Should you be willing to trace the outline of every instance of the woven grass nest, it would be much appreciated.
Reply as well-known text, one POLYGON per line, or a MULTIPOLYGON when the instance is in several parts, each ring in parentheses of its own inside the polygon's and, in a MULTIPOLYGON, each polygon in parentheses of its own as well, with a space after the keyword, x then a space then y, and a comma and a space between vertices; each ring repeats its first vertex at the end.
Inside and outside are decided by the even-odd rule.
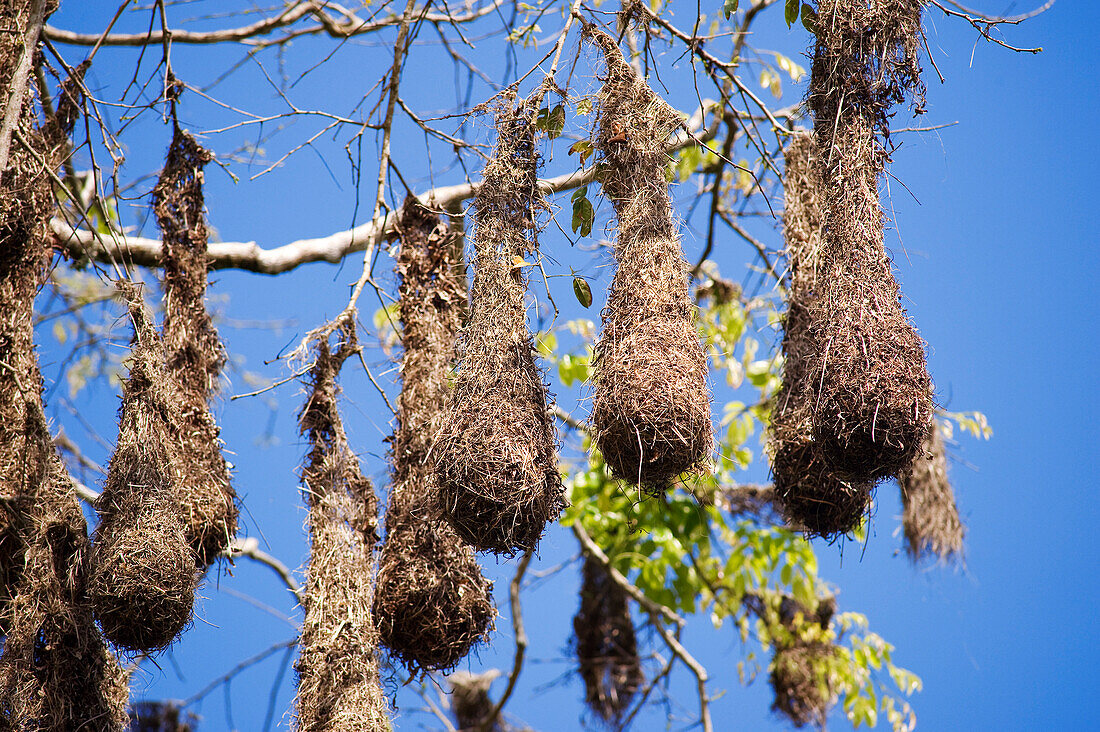
POLYGON ((910 466, 898 474, 903 507, 903 528, 908 556, 915 562, 929 557, 946 562, 962 556, 965 533, 947 471, 945 447, 940 429, 935 425, 930 429, 921 451, 910 466))
POLYGON ((491 596, 491 583, 483 576, 472 551, 432 505, 434 472, 427 458, 444 417, 437 407, 447 399, 447 384, 457 336, 466 312, 466 286, 459 239, 435 214, 411 197, 403 207, 397 228, 400 245, 396 268, 399 279, 399 308, 404 353, 401 369, 403 383, 391 458, 393 483, 386 512, 386 538, 382 549, 373 608, 381 643, 412 671, 450 670, 489 634, 496 612, 491 596))
POLYGON ((198 578, 195 555, 187 541, 184 520, 177 498, 183 466, 173 459, 171 425, 178 422, 179 395, 165 368, 163 345, 153 329, 137 287, 127 284, 121 288, 128 300, 135 333, 129 378, 124 386, 117 443, 108 467, 105 485, 96 507, 101 520, 95 532, 89 590, 96 616, 106 637, 114 644, 133 651, 152 652, 166 648, 190 622, 198 578))
POLYGON ((658 491, 663 490, 678 475, 701 466, 710 454, 713 442, 706 358, 694 321, 694 306, 688 293, 688 274, 672 209, 665 172, 668 166, 667 141, 681 121, 672 108, 659 98, 622 56, 613 37, 588 24, 583 36, 601 51, 606 68, 598 98, 594 142, 601 158, 600 182, 616 213, 618 235, 615 245, 616 270, 603 316, 602 330, 595 347, 591 383, 592 409, 589 421, 595 441, 614 477, 658 491))
POLYGON ((573 620, 575 653, 578 661, 578 669, 585 686, 585 704, 604 722, 614 727, 618 725, 644 679, 639 657, 635 632, 626 594, 614 581, 601 563, 587 556, 584 562, 580 595, 581 605, 573 620))
POLYGON ((337 332, 342 340, 335 353, 330 349, 327 335, 317 342, 307 399, 300 414, 300 429, 310 447, 302 472, 303 493, 309 509, 308 518, 311 546, 305 585, 304 616, 297 663, 298 687, 296 699, 297 728, 303 732, 389 732, 388 706, 380 683, 377 634, 371 612, 373 585, 373 550, 377 540, 377 499, 348 444, 337 406, 337 377, 343 361, 356 350, 354 313, 343 319, 337 332))
POLYGON ((235 536, 239 511, 219 437, 219 430, 208 408, 226 359, 224 349, 205 304, 207 281, 207 232, 204 209, 203 168, 214 157, 177 124, 163 170, 153 193, 154 208, 164 241, 164 276, 165 314, 163 333, 167 372, 179 385, 178 419, 171 424, 178 458, 189 469, 181 472, 177 496, 183 508, 186 535, 200 569, 209 567, 235 536))
POLYGON ((814 386, 811 420, 815 449, 837 478, 853 483, 874 483, 909 465, 925 437, 932 415, 932 384, 925 365, 924 345, 900 305, 899 289, 883 244, 884 219, 879 200, 878 185, 887 157, 890 107, 910 96, 919 108, 923 96, 918 59, 921 6, 920 0, 891 0, 869 4, 858 0, 823 0, 818 6, 819 32, 813 58, 808 104, 814 116, 815 165, 821 188, 821 238, 811 299, 806 303, 810 344, 805 366, 814 386))
POLYGON ((784 234, 789 276, 788 309, 783 321, 784 335, 781 346, 784 357, 782 382, 772 410, 769 447, 776 499, 787 522, 811 535, 831 537, 847 533, 858 526, 869 508, 872 492, 871 483, 845 480, 835 476, 830 465, 821 456, 814 439, 813 424, 817 375, 810 371, 812 359, 821 346, 813 337, 811 311, 820 288, 818 266, 821 250, 821 190, 816 167, 816 151, 813 138, 807 133, 797 133, 785 153, 784 196, 784 234))
POLYGON ((437 504, 460 538, 477 549, 506 555, 534 550, 548 522, 555 520, 566 504, 557 463, 557 440, 542 371, 536 362, 533 341, 526 325, 526 276, 514 259, 534 256, 537 249, 536 217, 544 205, 537 190, 534 110, 531 105, 506 103, 496 119, 497 140, 475 202, 476 227, 474 233, 476 256, 470 319, 460 339, 460 365, 432 457, 436 465, 437 504))

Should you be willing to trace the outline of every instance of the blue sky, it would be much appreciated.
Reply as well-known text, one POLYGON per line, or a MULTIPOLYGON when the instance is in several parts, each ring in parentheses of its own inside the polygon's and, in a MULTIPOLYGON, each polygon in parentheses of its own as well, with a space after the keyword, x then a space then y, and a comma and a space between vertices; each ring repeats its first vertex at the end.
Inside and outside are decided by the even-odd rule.
MULTIPOLYGON (((882 486, 867 545, 820 546, 821 574, 841 588, 841 609, 865 612, 873 629, 896 645, 895 661, 923 677, 925 690, 913 699, 921 729, 1094 729, 1089 704, 1100 692, 1095 670, 1100 644, 1094 623, 1100 553, 1088 532, 1100 523, 1094 466, 1099 429, 1096 363, 1100 356, 1093 290, 1100 267, 1095 171, 1100 164, 1097 141, 1100 4, 1060 0, 1052 10, 1009 32, 1012 43, 1046 49, 1034 57, 978 42, 969 26, 929 10, 926 27, 944 85, 927 69, 929 113, 915 125, 958 123, 935 132, 903 135, 891 169, 893 229, 887 234, 909 311, 930 347, 930 367, 943 407, 986 412, 995 432, 989 443, 958 435, 950 471, 968 532, 964 568, 911 569, 895 535, 900 508, 894 487, 882 486)), ((340 143, 294 155, 277 173, 248 181, 258 169, 234 163, 240 184, 210 166, 207 192, 211 223, 221 238, 271 246, 339 230, 365 219, 340 143)), ((294 635, 295 606, 267 569, 241 561, 229 576, 206 585, 191 632, 173 651, 140 669, 137 697, 187 698, 245 658, 294 635)), ((237 489, 245 501, 247 533, 292 567, 302 564, 306 552, 295 472, 303 450, 295 431, 296 387, 290 384, 264 397, 227 402, 219 411, 225 438, 235 456, 237 489)), ((342 307, 362 264, 358 255, 341 266, 313 264, 276 278, 230 271, 217 273, 212 290, 227 318, 221 332, 245 369, 279 379, 283 366, 264 363, 342 307)), ((524 599, 533 662, 508 709, 540 731, 576 729, 583 690, 573 677, 565 645, 577 600, 578 567, 574 564, 538 583, 524 599)), ((273 709, 275 722, 286 727, 294 677, 281 651, 196 704, 203 731, 262 728, 270 690, 283 667, 273 709)), ((715 703, 717 729, 777 729, 784 725, 767 712, 770 695, 765 673, 746 689, 738 685, 733 667, 743 651, 732 631, 713 632, 702 616, 687 637, 727 693, 715 703)), ((381 73, 376 46, 350 44, 290 92, 302 108, 319 108, 332 98, 355 100, 381 73)), ((345 414, 353 445, 380 486, 384 486, 388 413, 358 368, 345 378, 345 414)), ((413 63, 406 73, 410 98, 420 110, 445 109, 457 103, 450 68, 413 63)), ((149 116, 124 138, 133 170, 156 171, 170 132, 149 116)), ((180 78, 207 78, 240 52, 176 47, 174 61, 180 78)), ((99 32, 113 10, 109 2, 68 3, 51 21, 60 27, 99 32)), ((760 20, 759 44, 795 56, 807 45, 805 31, 787 31, 776 7, 760 20)), ((114 396, 102 389, 84 392, 75 404, 107 439, 114 438, 114 396)), ((272 105, 270 89, 246 71, 218 91, 249 109, 272 105)), ((426 188, 423 140, 406 130, 395 138, 395 162, 426 188)), ((572 558, 578 550, 570 534, 557 527, 547 533, 533 569, 546 570, 572 558)), ((106 87, 136 59, 136 50, 102 50, 92 80, 106 87)), ((564 239, 549 234, 542 243, 550 254, 595 276, 601 272, 594 257, 571 252, 564 239)), ((731 240, 720 241, 715 257, 725 274, 740 277, 752 251, 731 240)), ((506 615, 479 663, 507 668, 513 649, 506 615)), ((197 130, 216 128, 233 116, 185 98, 185 123, 197 130)), ((438 728, 405 691, 397 729, 438 728)), ((483 561, 502 601, 514 564, 489 558, 483 561)), ((269 144, 272 152, 307 138, 319 125, 306 119, 269 144)), ((369 206, 376 155, 373 138, 363 144, 364 206, 369 206)), ((232 151, 238 138, 231 133, 211 139, 218 152, 232 151)), ((636 729, 663 729, 663 714, 643 716, 636 729)), ((682 677, 674 687, 690 713, 692 694, 682 677)), ((703 244, 689 228, 684 243, 689 259, 703 244)), ((776 226, 767 220, 755 226, 776 247, 776 226)), ((315 48, 307 39, 296 48, 299 67, 315 48)), ((687 109, 692 95, 673 87, 672 99, 687 109)), ((50 412, 73 432, 68 414, 53 404, 50 412)), ((250 391, 238 374, 226 394, 250 391)), ((42 357, 47 376, 58 356, 47 349, 42 357)), ((441 172, 438 182, 456 182, 462 171, 441 172)), ((1007 8, 983 1, 980 9, 997 13, 1007 8)), ((598 303, 608 282, 606 275, 594 289, 598 303)), ((566 163, 560 144, 551 171, 566 163)), ((364 322, 379 303, 363 302, 364 322)), ((489 69, 501 63, 486 44, 489 69)), ((758 463, 745 480, 765 477, 758 463)), ((169 6, 180 18, 191 13, 183 6, 169 6)), ((84 51, 63 49, 71 61, 84 51)))

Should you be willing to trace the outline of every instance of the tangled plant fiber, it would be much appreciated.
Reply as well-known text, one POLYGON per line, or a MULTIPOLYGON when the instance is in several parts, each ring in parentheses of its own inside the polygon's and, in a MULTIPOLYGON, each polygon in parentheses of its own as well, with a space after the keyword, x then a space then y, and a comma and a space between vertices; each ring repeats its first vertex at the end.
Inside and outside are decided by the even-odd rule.
POLYGON ((814 116, 815 166, 821 182, 822 234, 807 322, 813 349, 807 356, 813 399, 812 425, 816 451, 836 477, 858 484, 880 480, 907 466, 920 449, 932 416, 932 388, 925 361, 924 345, 900 305, 899 289, 883 241, 884 218, 879 201, 878 182, 887 160, 890 106, 910 95, 919 107, 923 95, 918 58, 921 0, 822 0, 818 3, 817 30, 808 101, 814 116))
POLYGON ((477 549, 503 554, 534 550, 548 522, 556 519, 566 504, 556 457, 556 438, 542 371, 536 363, 533 342, 526 325, 526 276, 515 260, 537 253, 536 215, 544 205, 537 189, 534 107, 523 102, 513 109, 509 100, 496 119, 497 141, 475 201, 476 224, 475 235, 476 262, 470 319, 461 337, 461 363, 434 451, 439 505, 460 538, 477 549))
POLYGON ((163 345, 152 327, 138 287, 127 282, 120 286, 129 303, 129 310, 135 333, 129 377, 124 386, 117 443, 108 468, 104 489, 96 505, 101 520, 95 531, 89 591, 101 629, 112 643, 130 650, 148 652, 167 648, 190 621, 198 577, 193 552, 186 539, 184 522, 177 499, 180 476, 187 468, 173 460, 170 424, 178 422, 179 394, 166 372, 163 345))
POLYGON ((614 477, 659 491, 684 472, 699 467, 709 455, 713 441, 705 354, 694 323, 694 306, 689 296, 687 265, 683 257, 665 175, 668 165, 666 142, 681 121, 675 111, 659 98, 623 57, 614 39, 594 26, 585 25, 584 36, 602 52, 607 70, 599 95, 594 144, 600 154, 600 182, 616 213, 618 230, 615 253, 617 264, 593 360, 591 429, 600 450, 614 477))
POLYGON ((337 377, 343 361, 356 350, 354 314, 344 317, 337 332, 345 339, 334 354, 325 335, 317 341, 308 398, 300 414, 300 428, 310 447, 302 473, 303 491, 307 503, 311 550, 306 575, 304 617, 298 662, 297 727, 302 732, 388 732, 390 727, 378 670, 377 635, 371 613, 373 582, 373 549, 377 539, 377 501, 370 482, 361 472, 358 461, 348 444, 337 407, 337 377))
POLYGON ((946 562, 962 554, 965 529, 960 518, 953 491, 947 475, 946 457, 942 434, 937 426, 933 425, 918 455, 910 466, 898 474, 903 506, 903 524, 907 553, 913 562, 932 557, 946 562))
POLYGON ((821 190, 816 168, 814 139, 807 133, 796 133, 785 152, 784 196, 784 233, 789 274, 788 309, 785 317, 782 347, 784 362, 782 383, 774 404, 771 420, 771 461, 776 498, 788 523, 812 535, 832 536, 849 532, 858 526, 871 502, 871 484, 855 483, 836 478, 816 449, 812 422, 815 388, 808 363, 821 344, 814 342, 809 317, 819 290, 817 265, 821 254, 821 190))
POLYGON ((829 667, 839 652, 828 630, 836 608, 835 597, 820 598, 813 611, 791 596, 781 596, 777 606, 771 605, 761 596, 750 594, 744 600, 747 609, 757 615, 768 629, 775 651, 769 669, 774 696, 772 710, 786 716, 797 728, 810 724, 823 728, 830 708, 837 700, 831 683, 829 667))
POLYGON ((392 451, 393 484, 386 512, 386 540, 381 553, 374 602, 374 616, 382 644, 411 671, 452 669, 492 629, 495 610, 491 597, 491 583, 483 577, 471 548, 462 542, 448 522, 441 520, 431 504, 434 474, 427 459, 443 419, 439 407, 446 400, 448 378, 457 335, 466 309, 466 288, 460 241, 437 216, 411 196, 402 209, 397 229, 400 243, 396 269, 399 279, 399 306, 404 353, 401 370, 403 383, 392 451))
POLYGON ((643 680, 634 627, 625 592, 616 584, 602 564, 587 556, 583 566, 580 607, 574 618, 575 650, 579 665, 579 672, 585 684, 585 704, 606 723, 616 726, 635 695, 643 680))
MULTIPOLYGON (((127 691, 124 675, 97 630, 84 592, 88 549, 87 527, 71 480, 52 444, 41 397, 42 383, 33 346, 33 302, 39 286, 45 281, 51 256, 46 224, 54 208, 50 171, 59 166, 68 147, 67 141, 82 102, 75 79, 62 84, 56 114, 37 130, 31 93, 15 105, 22 106, 6 170, 0 171, 0 359, 7 368, 0 369, 0 496, 4 520, 0 540, 3 587, 0 596, 0 627, 5 635, 0 663, 0 729, 64 732, 76 729, 120 729, 124 723, 127 691)), ((11 32, 0 35, 0 108, 7 108, 15 71, 30 23, 32 3, 0 0, 0 14, 11 32)))
POLYGON ((162 174, 153 192, 154 208, 164 238, 165 312, 163 332, 169 374, 179 384, 180 398, 179 419, 171 425, 180 463, 188 468, 181 472, 178 497, 183 508, 186 534, 200 568, 206 569, 229 544, 236 532, 238 511, 226 461, 222 453, 219 430, 209 410, 209 401, 226 360, 224 349, 205 305, 207 278, 207 232, 203 207, 203 168, 213 157, 186 132, 176 125, 162 174))

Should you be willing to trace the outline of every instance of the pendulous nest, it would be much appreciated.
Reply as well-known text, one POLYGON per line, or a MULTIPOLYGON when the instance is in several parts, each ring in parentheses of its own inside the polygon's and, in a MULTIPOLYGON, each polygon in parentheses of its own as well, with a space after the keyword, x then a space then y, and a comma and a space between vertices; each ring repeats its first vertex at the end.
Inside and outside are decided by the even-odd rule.
POLYGON ((229 544, 237 530, 238 509, 217 427, 208 405, 226 361, 225 351, 205 305, 207 281, 207 232, 204 213, 203 168, 214 157, 183 130, 176 125, 164 168, 153 193, 154 208, 164 241, 165 307, 163 334, 168 373, 179 385, 180 396, 179 419, 171 425, 178 458, 188 469, 180 473, 178 498, 183 508, 186 535, 201 569, 207 568, 229 544))
POLYGON ((491 596, 491 583, 483 577, 471 548, 461 541, 450 524, 440 519, 431 504, 434 473, 427 459, 443 419, 439 407, 445 401, 456 339, 466 310, 466 287, 460 240, 437 216, 411 196, 405 203, 396 227, 400 243, 396 269, 399 279, 399 307, 404 354, 401 367, 403 382, 392 452, 393 485, 386 511, 386 540, 381 553, 374 602, 374 616, 382 644, 411 671, 452 669, 474 646, 488 637, 496 612, 491 596))
POLYGON ((807 303, 807 326, 812 347, 805 360, 812 386, 812 430, 816 451, 836 477, 856 484, 871 483, 892 475, 912 462, 927 432, 932 412, 932 384, 926 368, 924 345, 900 304, 899 290, 883 241, 884 216, 880 206, 878 184, 888 157, 889 116, 892 105, 910 96, 919 105, 923 94, 918 59, 921 0, 886 0, 869 4, 861 0, 822 0, 818 5, 818 28, 808 100, 814 119, 815 168, 820 180, 821 242, 815 265, 813 296, 807 303))
POLYGON ((198 720, 196 715, 183 711, 178 704, 168 701, 144 701, 132 704, 129 713, 129 722, 126 732, 194 732, 197 726, 198 720))
POLYGON ((535 147, 534 105, 522 104, 499 110, 496 121, 497 141, 475 201, 476 226, 475 235, 476 262, 470 319, 461 338, 461 362, 434 450, 438 505, 461 539, 477 549, 504 555, 534 550, 548 522, 555 520, 566 504, 558 470, 556 436, 542 372, 536 362, 533 341, 526 325, 526 276, 515 258, 533 257, 537 251, 536 217, 544 205, 537 189, 538 156, 535 147))
POLYGON ((774 402, 770 425, 770 456, 776 499, 788 523, 810 534, 828 537, 846 533, 857 527, 868 510, 871 499, 871 484, 836 478, 815 445, 812 420, 816 385, 808 365, 821 345, 812 339, 811 316, 821 285, 818 279, 818 264, 821 253, 821 189, 816 167, 816 151, 813 138, 808 133, 796 133, 785 153, 784 196, 784 233, 789 276, 788 309, 783 321, 784 335, 781 348, 784 356, 782 384, 774 402))
POLYGON ((585 704, 605 722, 614 726, 618 724, 644 679, 639 657, 634 627, 625 592, 616 584, 602 564, 587 556, 583 566, 580 607, 573 620, 575 650, 579 666, 579 672, 585 684, 585 704))
MULTIPOLYGON (((456 726, 456 732, 520 732, 516 728, 501 718, 500 713, 486 726, 485 721, 493 712, 495 705, 488 693, 491 685, 500 675, 499 669, 490 669, 481 673, 458 671, 448 677, 451 704, 456 726)), ((521 732, 531 732, 525 729, 521 732)))
POLYGON ((835 646, 825 641, 797 641, 792 645, 777 649, 771 664, 769 677, 774 694, 772 709, 784 715, 798 728, 810 724, 823 728, 834 696, 830 689, 827 673, 823 667, 823 661, 836 652, 835 646))
POLYGON ((348 444, 337 406, 338 389, 336 381, 342 362, 358 348, 355 338, 354 314, 343 316, 337 333, 344 339, 336 352, 331 352, 326 334, 317 341, 308 397, 300 415, 300 429, 310 447, 302 471, 303 493, 307 503, 311 549, 306 575, 303 622, 297 666, 298 688, 296 699, 297 729, 303 732, 389 732, 387 704, 380 684, 377 634, 371 614, 373 583, 373 550, 377 540, 377 499, 348 444))
MULTIPOLYGON (((42 401, 42 383, 33 346, 33 302, 39 286, 46 279, 51 256, 47 227, 54 205, 50 172, 60 164, 82 101, 75 80, 63 83, 55 116, 38 129, 31 92, 13 106, 21 112, 15 131, 22 141, 13 140, 7 167, 0 175, 0 361, 7 367, 0 370, 0 500, 3 504, 2 551, 3 588, 0 597, 0 627, 5 635, 0 663, 0 729, 60 732, 79 729, 122 729, 127 691, 125 677, 97 630, 86 597, 87 526, 71 478, 53 447, 42 401)), ((7 3, 4 22, 9 32, 0 35, 0 108, 6 108, 14 86, 12 77, 30 21, 31 2, 7 3)))
POLYGON ((659 98, 623 57, 614 39, 594 26, 585 25, 584 36, 602 52, 607 70, 598 97, 598 113, 593 142, 601 157, 600 182, 616 213, 618 234, 614 252, 617 265, 593 358, 591 428, 597 445, 614 477, 660 491, 681 473, 700 467, 711 452, 713 440, 705 353, 694 323, 694 306, 688 293, 688 274, 672 209, 667 180, 667 141, 681 121, 675 111, 659 98))
POLYGON ((920 452, 909 467, 897 474, 903 505, 903 524, 907 553, 914 562, 931 557, 945 562, 962 555, 965 530, 960 518, 953 491, 947 475, 946 457, 942 434, 937 426, 933 424, 920 452))
POLYGON ((137 287, 127 283, 122 289, 128 300, 135 333, 129 377, 123 390, 118 439, 108 469, 104 488, 96 506, 100 519, 94 536, 89 591, 97 619, 106 637, 117 646, 135 651, 150 652, 166 648, 190 622, 198 578, 194 554, 186 539, 184 522, 177 500, 179 476, 184 468, 173 461, 171 426, 178 417, 178 394, 166 372, 163 346, 152 327, 137 287))

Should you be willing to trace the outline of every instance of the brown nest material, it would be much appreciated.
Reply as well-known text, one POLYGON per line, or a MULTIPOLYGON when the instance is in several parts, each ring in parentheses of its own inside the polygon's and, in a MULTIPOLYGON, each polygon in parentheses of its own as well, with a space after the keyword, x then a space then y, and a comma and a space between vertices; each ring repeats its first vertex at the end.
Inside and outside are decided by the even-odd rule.
POLYGON ((307 503, 311 548, 306 577, 303 626, 298 663, 297 728, 303 732, 388 732, 387 705, 380 682, 377 649, 378 639, 371 613, 373 585, 373 551, 377 538, 377 501, 369 481, 361 472, 358 460, 349 447, 337 406, 337 376, 344 360, 356 350, 354 317, 345 317, 338 332, 346 339, 335 354, 330 351, 327 336, 318 341, 309 394, 300 416, 300 429, 311 447, 302 470, 303 492, 307 503))
POLYGON ((0 660, 0 728, 18 730, 48 730, 58 732, 81 729, 117 730, 125 726, 126 676, 107 649, 96 627, 85 593, 86 562, 89 549, 86 523, 76 498, 73 484, 58 456, 50 451, 44 417, 38 431, 40 454, 46 454, 46 476, 34 494, 34 508, 24 537, 26 567, 6 612, 8 630, 0 660))
POLYGON ((952 488, 948 478, 944 443, 939 428, 933 425, 922 447, 922 451, 909 467, 898 474, 903 506, 903 524, 907 553, 914 562, 924 558, 934 557, 942 561, 948 561, 962 554, 965 528, 961 521, 952 488))
POLYGON ((451 693, 452 712, 455 718, 457 732, 512 732, 513 728, 498 716, 486 727, 484 722, 492 713, 495 706, 489 695, 489 690, 493 681, 500 677, 500 671, 495 668, 482 673, 456 672, 448 677, 451 693))
POLYGON ((668 167, 667 142, 681 120, 624 59, 614 39, 594 26, 585 26, 584 36, 602 52, 607 70, 599 94, 594 143, 601 156, 600 179, 604 193, 613 204, 619 230, 614 252, 617 264, 593 361, 591 431, 614 477, 661 491, 678 475, 701 466, 711 452, 713 439, 705 353, 694 323, 695 309, 688 292, 688 271, 672 209, 666 173, 668 167))
POLYGON ((129 284, 120 287, 128 299, 135 333, 129 378, 123 390, 118 440, 108 468, 104 489, 96 507, 101 519, 95 533, 89 591, 100 627, 111 642, 129 650, 148 652, 167 648, 190 621, 198 577, 193 552, 186 539, 184 521, 176 498, 181 467, 172 460, 170 427, 178 418, 178 395, 165 369, 163 347, 152 326, 137 287, 129 284))
POLYGON ((836 653, 835 645, 824 641, 805 641, 799 640, 790 645, 776 649, 770 668, 770 681, 774 694, 772 709, 784 715, 798 728, 810 724, 823 728, 829 709, 836 698, 830 686, 825 662, 836 653))
MULTIPOLYGON (((52 252, 48 244, 48 219, 55 206, 50 170, 42 165, 45 160, 54 169, 60 164, 83 99, 79 82, 87 66, 83 63, 74 70, 73 76, 61 85, 56 112, 40 130, 34 126, 36 116, 31 93, 25 93, 18 126, 13 131, 7 169, 0 172, 0 363, 5 364, 0 370, 0 635, 5 630, 3 608, 11 598, 22 572, 25 533, 29 516, 28 496, 33 495, 44 474, 42 455, 28 442, 34 434, 32 412, 41 409, 39 392, 41 385, 33 343, 33 304, 40 286, 45 280, 52 252)), ((11 32, 0 35, 0 109, 7 109, 7 99, 14 86, 12 76, 23 50, 23 33, 17 30, 29 21, 30 6, 23 2, 20 8, 9 8, 5 24, 11 32)))
POLYGON ((125 732, 194 732, 198 723, 198 717, 192 713, 183 712, 177 704, 167 701, 144 701, 133 704, 129 711, 129 724, 125 732))
POLYGON ((927 432, 932 412, 932 385, 926 368, 924 346, 900 304, 899 290, 883 241, 884 216, 879 203, 878 181, 886 163, 890 106, 910 95, 919 103, 922 94, 917 57, 922 1, 888 0, 868 4, 862 0, 823 0, 818 4, 817 31, 808 102, 814 115, 815 167, 821 182, 822 231, 812 300, 806 304, 812 349, 805 364, 812 385, 812 426, 815 448, 835 476, 856 483, 870 483, 892 475, 912 462, 927 432))
POLYGON ((606 723, 617 726, 644 679, 639 657, 634 627, 625 592, 614 581, 603 565, 590 557, 586 557, 583 567, 580 608, 574 618, 575 648, 580 673, 586 688, 585 704, 606 723))
POLYGON ((393 482, 386 513, 386 540, 381 553, 373 609, 381 643, 411 671, 452 669, 476 644, 487 639, 496 613, 491 594, 491 583, 483 577, 471 548, 461 541, 450 524, 438 518, 431 506, 433 472, 427 458, 443 421, 439 406, 445 402, 455 342, 466 308, 466 288, 460 241, 433 213, 410 196, 403 207, 397 228, 400 244, 396 269, 399 279, 399 304, 404 352, 401 371, 403 383, 392 453, 393 482))
MULTIPOLYGON (((47 223, 54 208, 50 169, 59 165, 81 102, 76 81, 63 83, 56 115, 41 129, 35 129, 31 95, 25 95, 6 170, 0 171, 0 361, 7 367, 0 370, 0 500, 3 504, 3 580, 0 625, 5 635, 0 663, 0 727, 4 729, 59 732, 80 729, 121 729, 127 692, 124 674, 108 651, 96 627, 85 597, 85 563, 88 552, 87 528, 72 480, 52 446, 41 397, 42 383, 33 347, 33 300, 40 284, 45 281, 51 255, 47 223)), ((8 96, 19 85, 11 83, 30 23, 31 3, 7 4, 4 15, 9 33, 0 34, 0 108, 7 108, 8 96)))
POLYGON ((807 133, 796 133, 785 153, 784 196, 784 233, 789 276, 788 309, 783 321, 784 331, 782 350, 784 356, 783 379, 773 407, 770 426, 771 443, 770 448, 776 499, 787 521, 810 534, 830 537, 849 532, 858 526, 870 505, 871 484, 838 479, 820 456, 815 444, 812 420, 816 387, 808 366, 820 345, 813 340, 811 315, 819 289, 818 264, 821 253, 821 225, 820 182, 817 173, 813 138, 807 133))
POLYGON ((556 436, 542 372, 536 362, 533 341, 526 325, 526 275, 515 259, 534 256, 537 249, 536 215, 543 206, 537 187, 534 110, 522 103, 518 107, 499 110, 496 121, 497 141, 476 197, 476 261, 470 320, 463 333, 461 364, 432 456, 435 463, 438 505, 461 539, 477 549, 503 554, 534 550, 548 522, 555 520, 566 504, 557 462, 556 436))
POLYGON ((218 430, 208 405, 226 360, 224 349, 205 304, 207 281, 207 232, 204 213, 203 168, 214 157, 177 125, 159 181, 153 192, 154 209, 164 238, 165 314, 163 333, 169 374, 180 384, 180 420, 173 426, 179 461, 188 467, 179 486, 179 500, 183 507, 186 533, 200 568, 206 569, 228 545, 237 531, 238 509, 218 430))

